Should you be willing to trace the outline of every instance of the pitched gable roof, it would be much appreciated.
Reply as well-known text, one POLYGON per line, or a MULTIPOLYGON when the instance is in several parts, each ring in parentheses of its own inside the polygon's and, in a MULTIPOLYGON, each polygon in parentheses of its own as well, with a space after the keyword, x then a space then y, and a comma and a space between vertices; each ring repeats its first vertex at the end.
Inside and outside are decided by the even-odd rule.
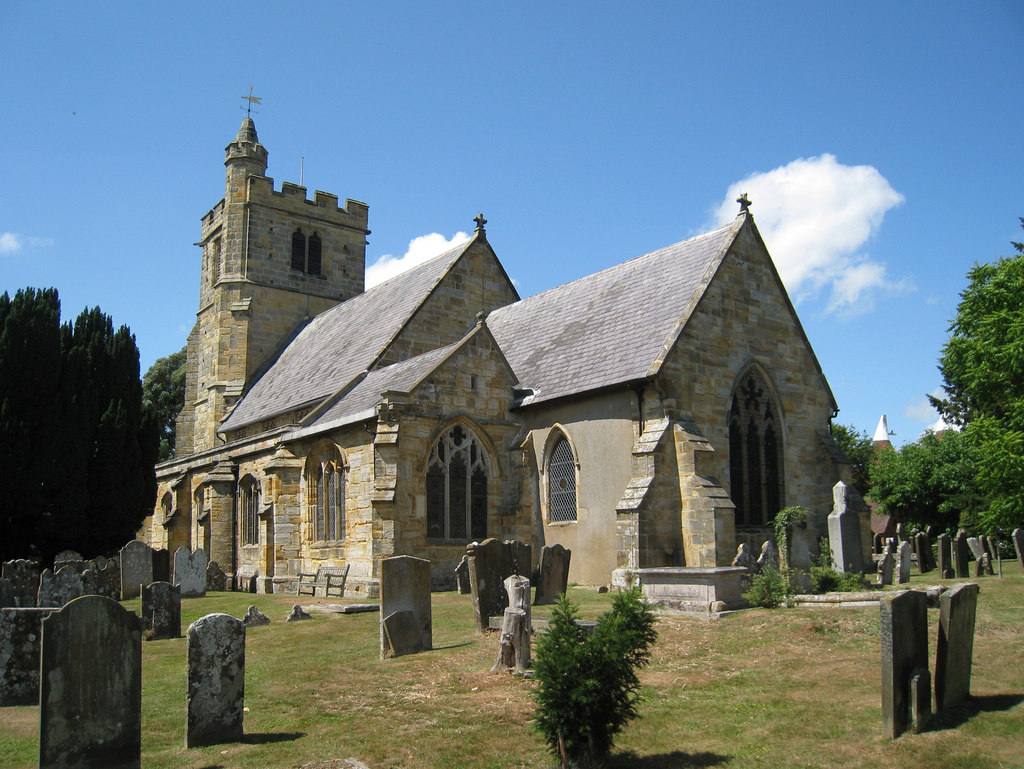
POLYGON ((448 272, 474 241, 472 240, 318 314, 286 347, 279 357, 238 403, 221 427, 221 431, 237 430, 247 425, 320 402, 350 384, 359 374, 372 366, 448 272))
POLYGON ((634 259, 493 311, 486 320, 495 338, 518 377, 520 385, 535 391, 525 402, 535 403, 608 386, 643 379, 654 374, 736 237, 747 217, 740 216, 731 224, 634 259))

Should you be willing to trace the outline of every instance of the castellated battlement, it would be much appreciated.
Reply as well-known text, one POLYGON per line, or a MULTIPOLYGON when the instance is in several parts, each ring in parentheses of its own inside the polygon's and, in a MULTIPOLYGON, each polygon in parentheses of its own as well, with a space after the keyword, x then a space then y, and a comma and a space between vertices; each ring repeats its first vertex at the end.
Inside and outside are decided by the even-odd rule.
POLYGON ((350 199, 346 200, 344 208, 338 206, 338 195, 316 190, 311 201, 307 196, 307 188, 291 182, 283 182, 280 191, 274 190, 274 180, 270 177, 255 177, 249 177, 249 201, 254 204, 261 204, 281 209, 299 216, 310 217, 336 225, 348 227, 365 231, 368 220, 368 204, 350 199))

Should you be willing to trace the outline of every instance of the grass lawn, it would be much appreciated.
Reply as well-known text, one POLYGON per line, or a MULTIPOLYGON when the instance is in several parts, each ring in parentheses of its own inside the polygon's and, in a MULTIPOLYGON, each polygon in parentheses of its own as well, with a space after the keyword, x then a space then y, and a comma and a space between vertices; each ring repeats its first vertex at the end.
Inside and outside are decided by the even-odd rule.
MULTIPOLYGON (((810 608, 742 611, 714 620, 678 616, 659 618, 652 664, 641 673, 645 699, 640 714, 618 737, 613 768, 756 767, 838 767, 938 769, 1024 767, 1024 577, 1013 563, 1004 563, 1005 578, 981 577, 970 701, 934 720, 929 732, 888 740, 881 737, 879 612, 877 608, 810 608)), ((284 623, 295 596, 214 593, 204 598, 183 600, 183 626, 208 613, 225 612, 240 618, 252 603, 273 619, 271 626, 250 628, 247 635, 245 740, 240 743, 184 750, 186 644, 184 638, 143 643, 143 768, 285 768, 354 757, 373 769, 399 767, 474 768, 550 767, 555 764, 531 726, 533 681, 489 672, 497 653, 497 634, 480 635, 474 630, 470 597, 449 593, 433 594, 433 651, 383 662, 378 659, 378 614, 341 615, 314 613, 311 621, 284 623)), ((0 768, 36 767, 38 751, 38 707, 0 707, 0 768)), ((596 617, 610 605, 610 597, 574 587, 570 596, 582 605, 584 617, 596 617)), ((932 666, 939 610, 929 609, 932 666)), ((938 584, 927 576, 913 578, 912 585, 938 584)), ((124 605, 139 612, 138 598, 124 605)))

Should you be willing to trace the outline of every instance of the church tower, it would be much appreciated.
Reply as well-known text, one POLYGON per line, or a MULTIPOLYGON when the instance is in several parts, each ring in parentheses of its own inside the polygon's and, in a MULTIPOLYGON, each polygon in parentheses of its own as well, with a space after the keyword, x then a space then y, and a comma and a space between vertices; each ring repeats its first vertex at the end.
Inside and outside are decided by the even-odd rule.
POLYGON ((266 176, 268 152, 259 141, 253 120, 246 116, 234 140, 226 148, 226 186, 224 199, 203 216, 201 226, 201 276, 197 322, 187 340, 186 401, 177 424, 177 456, 182 457, 216 447, 218 426, 253 379, 305 323, 320 312, 363 291, 368 205, 350 199, 340 208, 337 196, 316 190, 313 200, 307 199, 305 187, 286 182, 275 192, 273 179, 266 176))

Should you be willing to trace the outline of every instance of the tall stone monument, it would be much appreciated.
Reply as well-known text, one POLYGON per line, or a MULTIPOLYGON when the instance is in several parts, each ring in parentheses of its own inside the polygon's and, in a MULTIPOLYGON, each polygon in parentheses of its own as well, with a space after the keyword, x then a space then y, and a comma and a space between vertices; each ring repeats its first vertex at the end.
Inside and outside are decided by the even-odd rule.
POLYGON ((940 597, 939 633, 936 653, 935 694, 937 711, 948 708, 969 696, 977 600, 980 590, 978 585, 971 583, 960 583, 944 591, 940 597))
POLYGON ((185 748, 239 741, 243 736, 245 651, 246 627, 242 621, 225 614, 209 614, 192 623, 187 630, 188 678, 186 697, 186 721, 185 748))
POLYGON ((827 519, 829 542, 834 569, 841 573, 847 572, 860 573, 863 569, 863 557, 861 537, 861 508, 867 509, 862 499, 856 491, 840 481, 833 488, 833 509, 827 519))

